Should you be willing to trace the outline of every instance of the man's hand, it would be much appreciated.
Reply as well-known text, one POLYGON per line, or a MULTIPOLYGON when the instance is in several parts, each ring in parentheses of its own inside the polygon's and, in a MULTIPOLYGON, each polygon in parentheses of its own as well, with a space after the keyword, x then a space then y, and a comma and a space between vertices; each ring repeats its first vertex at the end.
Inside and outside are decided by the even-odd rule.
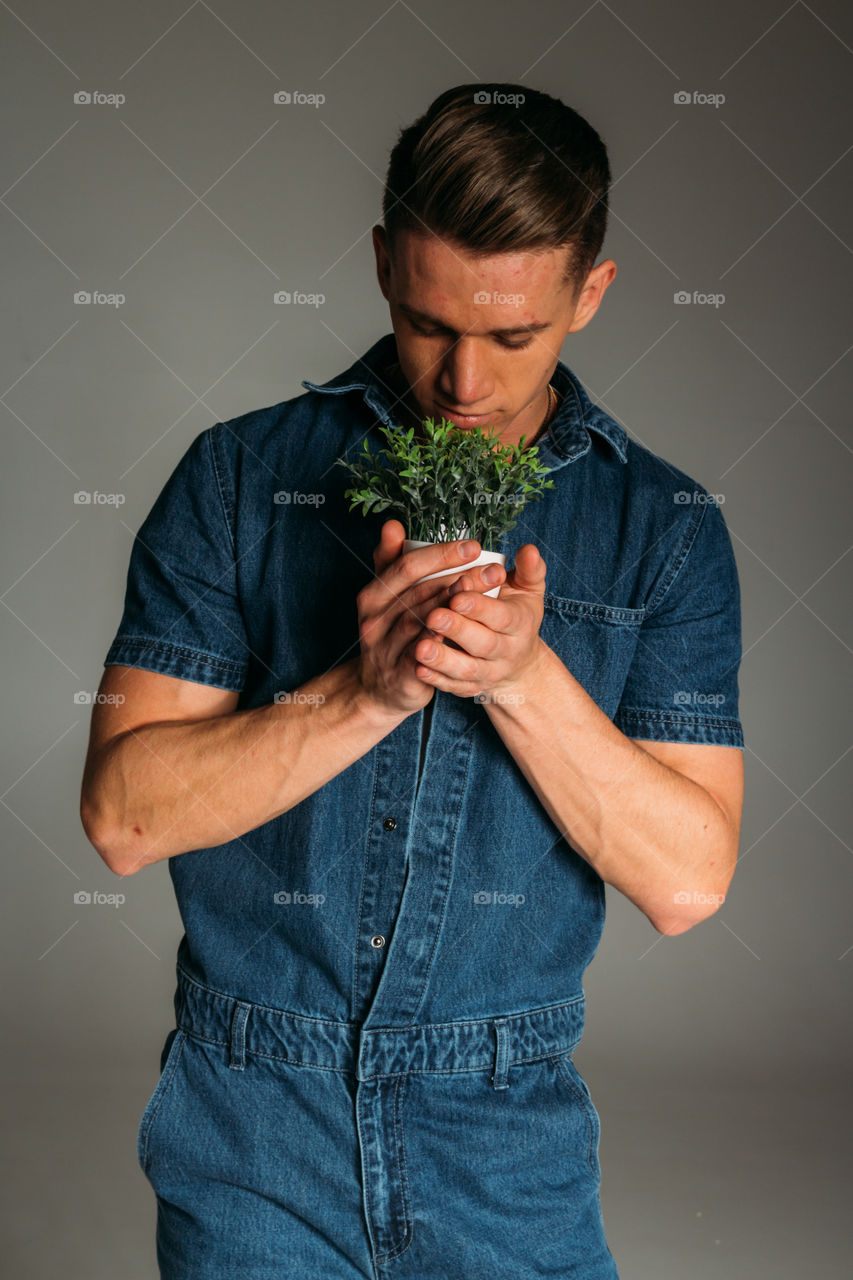
MULTIPOLYGON (((373 552, 376 577, 359 592, 357 598, 361 652, 357 667, 360 682, 372 702, 388 713, 409 715, 425 706, 433 696, 433 690, 417 676, 413 647, 431 631, 425 624, 426 614, 449 601, 449 593, 457 578, 451 575, 414 585, 422 576, 447 568, 457 568, 463 573, 466 560, 476 559, 480 552, 480 544, 473 540, 469 553, 461 554, 462 540, 413 549, 401 555, 406 530, 400 521, 391 518, 383 524, 379 546, 373 552)), ((482 579, 483 567, 479 566, 465 574, 468 595, 476 596, 493 584, 482 579)))
POLYGON ((499 599, 482 595, 472 582, 473 572, 464 573, 451 590, 447 607, 434 607, 425 617, 427 628, 457 643, 458 650, 427 636, 414 641, 415 674, 429 686, 464 697, 505 692, 518 685, 536 669, 545 647, 539 635, 544 609, 546 565, 534 544, 527 543, 519 549, 511 574, 498 565, 487 566, 481 577, 488 587, 503 583, 499 599))

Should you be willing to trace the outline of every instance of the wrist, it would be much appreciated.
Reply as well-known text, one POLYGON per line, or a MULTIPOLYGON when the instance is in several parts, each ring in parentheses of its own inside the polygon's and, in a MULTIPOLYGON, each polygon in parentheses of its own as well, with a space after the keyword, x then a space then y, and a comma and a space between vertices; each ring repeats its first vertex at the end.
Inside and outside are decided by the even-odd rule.
POLYGON ((372 690, 367 687, 362 677, 362 670, 360 660, 356 658, 353 670, 353 682, 351 692, 351 699, 354 712, 363 722, 386 733, 390 732, 406 719, 412 712, 391 706, 385 702, 372 690))
POLYGON ((494 707, 499 714, 517 716, 525 703, 534 703, 546 679, 548 662, 554 657, 553 650, 538 636, 537 641, 529 660, 511 677, 496 684, 485 701, 487 707, 494 707))

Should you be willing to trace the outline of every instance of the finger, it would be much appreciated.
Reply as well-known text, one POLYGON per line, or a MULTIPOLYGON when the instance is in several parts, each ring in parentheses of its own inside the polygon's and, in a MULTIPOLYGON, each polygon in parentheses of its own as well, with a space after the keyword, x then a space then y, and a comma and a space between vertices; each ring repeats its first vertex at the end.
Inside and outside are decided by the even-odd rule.
POLYGON ((479 592, 462 591, 455 594, 448 599, 446 606, 438 604, 432 614, 425 615, 425 623, 431 628, 456 639, 465 647, 463 636, 464 624, 468 622, 479 624, 495 632, 506 635, 515 635, 523 630, 526 622, 524 607, 511 601, 487 596, 479 592))
POLYGON ((523 544, 516 554, 511 585, 516 588, 540 593, 544 596, 546 572, 546 564, 534 543, 523 544))
POLYGON ((394 519, 388 519, 383 524, 380 536, 380 542, 373 552, 374 565, 377 575, 382 573, 401 553, 406 534, 405 528, 400 520, 394 519))
POLYGON ((416 673, 421 678, 439 677, 456 682, 483 682, 484 665, 481 660, 462 650, 451 648, 447 645, 439 644, 428 637, 415 639, 412 648, 412 652, 416 665, 416 673), (426 656, 431 647, 433 656, 426 656))
POLYGON ((448 646, 453 647, 457 646, 473 657, 492 661, 504 655, 509 639, 507 635, 494 629, 490 626, 455 614, 448 610, 439 609, 427 616, 427 625, 429 629, 444 637, 448 646))
POLYGON ((495 563, 489 563, 470 570, 454 581, 455 585, 451 592, 451 596, 462 590, 470 590, 475 589, 482 592, 487 592, 501 586, 507 578, 507 571, 503 565, 495 563))
POLYGON ((448 603, 447 587, 435 585, 442 580, 433 580, 411 587, 396 603, 392 602, 388 610, 397 609, 396 617, 387 629, 388 661, 397 662, 405 646, 423 636, 429 635, 438 642, 442 641, 440 634, 428 628, 425 621, 428 614, 438 607, 448 603))
POLYGON ((445 569, 457 570, 463 568, 466 560, 476 559, 480 552, 480 544, 474 540, 456 540, 448 542, 439 543, 401 553, 392 563, 388 565, 377 579, 375 584, 380 604, 392 596, 398 596, 420 578, 445 569), (466 546, 471 549, 463 550, 466 546))

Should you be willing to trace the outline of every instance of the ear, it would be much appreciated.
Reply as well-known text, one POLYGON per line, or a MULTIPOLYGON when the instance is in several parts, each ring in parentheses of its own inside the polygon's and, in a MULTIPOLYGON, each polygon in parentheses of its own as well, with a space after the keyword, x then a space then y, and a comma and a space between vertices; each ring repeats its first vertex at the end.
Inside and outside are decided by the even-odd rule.
POLYGON ((372 229, 373 243, 376 261, 377 275, 380 289, 386 301, 390 301, 390 286, 391 264, 387 237, 384 227, 380 224, 376 224, 372 229))
POLYGON ((617 274, 617 264, 611 259, 607 259, 593 268, 587 277, 577 303, 573 320, 568 332, 573 333, 583 328, 597 312, 606 290, 617 274))

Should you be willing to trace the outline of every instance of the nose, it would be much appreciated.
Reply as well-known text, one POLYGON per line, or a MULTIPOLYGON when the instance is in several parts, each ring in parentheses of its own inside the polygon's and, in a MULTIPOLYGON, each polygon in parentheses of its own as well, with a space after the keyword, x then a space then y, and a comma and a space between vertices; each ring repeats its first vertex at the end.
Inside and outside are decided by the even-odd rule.
POLYGON ((493 380, 489 371, 485 354, 477 349, 479 344, 474 340, 463 337, 454 344, 444 357, 438 383, 441 394, 450 407, 476 412, 487 404, 493 392, 493 380))

